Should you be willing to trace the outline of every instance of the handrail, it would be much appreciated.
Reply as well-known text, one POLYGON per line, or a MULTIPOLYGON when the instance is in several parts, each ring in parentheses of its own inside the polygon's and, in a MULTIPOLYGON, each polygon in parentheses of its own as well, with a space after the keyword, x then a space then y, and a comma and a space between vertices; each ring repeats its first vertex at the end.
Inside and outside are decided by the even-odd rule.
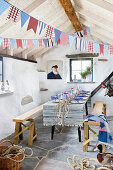
POLYGON ((101 84, 107 83, 106 82, 113 76, 113 72, 111 72, 111 73, 102 83, 91 92, 91 97, 95 95, 100 89, 101 87, 102 89, 101 84))

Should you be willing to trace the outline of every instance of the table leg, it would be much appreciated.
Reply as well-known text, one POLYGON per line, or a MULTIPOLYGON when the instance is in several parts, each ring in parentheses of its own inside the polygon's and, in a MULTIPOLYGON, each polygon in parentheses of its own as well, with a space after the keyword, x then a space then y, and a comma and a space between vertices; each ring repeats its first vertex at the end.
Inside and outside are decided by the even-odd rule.
POLYGON ((55 125, 53 125, 51 131, 51 140, 53 140, 54 133, 55 129, 55 125))
POLYGON ((88 110, 87 101, 85 104, 86 116, 88 115, 88 110))
POLYGON ((78 134, 79 142, 81 142, 81 126, 78 126, 78 134))

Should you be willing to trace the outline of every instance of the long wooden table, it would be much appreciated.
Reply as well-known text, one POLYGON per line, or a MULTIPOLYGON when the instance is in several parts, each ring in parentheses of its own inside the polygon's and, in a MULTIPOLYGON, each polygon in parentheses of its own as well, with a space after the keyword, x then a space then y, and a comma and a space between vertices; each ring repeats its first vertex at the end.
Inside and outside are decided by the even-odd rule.
MULTIPOLYGON (((68 106, 69 106, 69 110, 68 114, 64 117, 64 126, 77 126, 79 127, 78 130, 80 133, 80 126, 84 125, 83 124, 83 117, 88 114, 88 107, 91 107, 91 101, 89 100, 90 96, 90 94, 87 94, 87 96, 83 97, 83 100, 79 102, 74 103, 74 100, 71 101, 68 106)), ((54 132, 55 126, 56 125, 62 125, 62 118, 60 117, 58 117, 56 108, 57 108, 58 103, 51 101, 48 102, 43 105, 43 124, 46 126, 52 126, 51 139, 53 139, 54 132)), ((81 137, 80 137, 81 135, 79 134, 79 141, 81 141, 81 137)))

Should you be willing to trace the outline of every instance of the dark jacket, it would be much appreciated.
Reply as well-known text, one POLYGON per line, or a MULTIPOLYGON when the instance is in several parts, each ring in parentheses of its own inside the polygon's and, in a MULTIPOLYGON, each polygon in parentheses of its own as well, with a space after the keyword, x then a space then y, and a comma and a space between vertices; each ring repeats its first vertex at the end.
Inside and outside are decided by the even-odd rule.
POLYGON ((61 74, 55 74, 52 72, 50 72, 49 74, 48 72, 47 79, 62 79, 60 75, 61 74))

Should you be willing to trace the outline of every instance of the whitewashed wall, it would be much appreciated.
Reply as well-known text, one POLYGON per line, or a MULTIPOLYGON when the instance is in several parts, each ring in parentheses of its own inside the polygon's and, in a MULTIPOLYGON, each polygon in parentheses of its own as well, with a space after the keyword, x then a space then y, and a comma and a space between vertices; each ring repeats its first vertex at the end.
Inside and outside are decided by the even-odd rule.
MULTIPOLYGON (((58 92, 72 87, 76 87, 78 86, 85 90, 89 90, 91 91, 101 83, 113 70, 113 55, 107 56, 99 56, 99 57, 94 59, 94 82, 96 83, 73 83, 71 84, 67 83, 69 80, 69 59, 65 57, 66 54, 70 54, 81 53, 80 51, 75 51, 74 47, 70 48, 63 46, 62 47, 58 47, 53 50, 52 50, 47 53, 45 53, 39 61, 38 68, 39 69, 45 70, 45 72, 40 73, 41 79, 40 86, 46 88, 48 88, 48 92, 42 92, 42 99, 41 97, 42 103, 47 98, 49 99, 51 95, 52 95, 58 92), (63 79, 61 80, 47 80, 47 61, 49 61, 50 60, 62 60, 63 62, 63 79), (106 58, 109 60, 106 62, 98 61, 98 58, 106 58)), ((111 97, 103 96, 105 95, 105 91, 106 90, 102 89, 93 97, 92 98, 92 104, 96 101, 104 101, 107 105, 107 115, 113 115, 113 97, 109 98, 111 97)))
POLYGON ((37 69, 37 65, 34 63, 27 62, 13 59, 4 58, 4 80, 9 80, 11 87, 14 91, 14 93, 9 95, 0 95, 0 139, 1 139, 7 136, 13 132, 14 132, 14 127, 15 123, 13 122, 12 121, 13 118, 37 106, 40 102, 39 83, 39 77, 36 67, 37 69), (27 96, 28 95, 32 96, 33 100, 33 102, 25 105, 23 106, 21 105, 21 101, 23 97, 27 96))

